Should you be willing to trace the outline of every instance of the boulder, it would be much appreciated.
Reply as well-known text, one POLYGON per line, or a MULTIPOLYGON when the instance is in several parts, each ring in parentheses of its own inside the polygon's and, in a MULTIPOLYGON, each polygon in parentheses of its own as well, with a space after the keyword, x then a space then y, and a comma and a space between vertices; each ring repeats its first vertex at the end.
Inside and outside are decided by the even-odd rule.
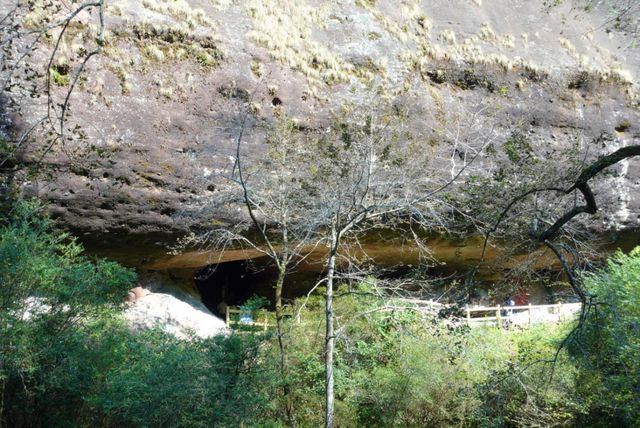
POLYGON ((189 339, 192 335, 201 338, 208 338, 219 335, 228 335, 230 331, 223 320, 215 316, 203 306, 189 304, 169 294, 159 293, 150 293, 129 303, 124 313, 125 318, 134 332, 154 328, 158 328, 181 339, 189 339))

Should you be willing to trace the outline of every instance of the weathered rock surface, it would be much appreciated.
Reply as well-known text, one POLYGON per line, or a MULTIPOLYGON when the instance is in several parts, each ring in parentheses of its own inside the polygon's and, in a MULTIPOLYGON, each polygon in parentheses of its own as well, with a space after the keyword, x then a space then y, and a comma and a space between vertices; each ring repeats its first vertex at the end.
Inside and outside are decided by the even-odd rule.
POLYGON ((179 299, 169 294, 151 292, 145 296, 128 303, 124 315, 131 328, 138 331, 147 329, 158 328, 181 339, 187 339, 192 335, 202 338, 208 338, 218 335, 228 335, 230 331, 224 321, 215 316, 203 305, 199 302, 193 301, 187 302, 179 299))
MULTIPOLYGON (((233 141, 239 131, 239 116, 248 107, 252 113, 245 135, 249 154, 260 157, 263 131, 279 109, 296 118, 302 126, 317 127, 325 124, 330 113, 344 104, 367 105, 372 98, 399 98, 412 106, 411 130, 418 140, 437 148, 439 155, 451 163, 451 148, 436 130, 456 126, 455 121, 480 111, 493 123, 498 148, 515 128, 526 135, 536 151, 578 143, 592 157, 638 141, 640 130, 636 79, 640 76, 640 57, 623 35, 604 31, 604 16, 579 14, 565 5, 547 10, 538 2, 526 0, 375 1, 221 0, 112 0, 106 10, 107 39, 102 55, 90 61, 83 80, 73 95, 67 123, 82 130, 81 135, 47 151, 37 180, 20 171, 13 178, 22 193, 47 200, 60 223, 109 250, 108 256, 136 255, 135 263, 145 265, 165 252, 165 244, 190 227, 237 220, 242 210, 221 207, 193 220, 189 213, 216 191, 215 174, 232 166, 233 141)), ((600 180, 599 188, 608 192, 598 226, 601 230, 628 230, 640 227, 640 160, 628 160, 600 180)), ((10 132, 17 136, 42 118, 47 100, 6 93, 10 132)), ((91 39, 96 15, 83 14, 58 53, 73 67, 91 39)), ((43 148, 48 146, 47 135, 37 132, 18 154, 23 166, 39 163, 43 148)), ((45 68, 45 52, 52 47, 47 44, 29 61, 45 68)), ((54 102, 61 102, 66 90, 64 84, 53 91, 54 102)), ((41 19, 36 1, 32 14, 24 21, 41 19)), ((0 0, 0 9, 9 9, 10 0, 0 0)))

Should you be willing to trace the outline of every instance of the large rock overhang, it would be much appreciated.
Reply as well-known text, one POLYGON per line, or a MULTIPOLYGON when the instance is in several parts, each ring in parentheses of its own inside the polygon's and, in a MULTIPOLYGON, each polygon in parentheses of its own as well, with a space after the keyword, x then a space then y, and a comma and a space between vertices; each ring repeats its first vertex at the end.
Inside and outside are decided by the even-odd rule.
MULTIPOLYGON (((10 173, 21 194, 47 200, 60 227, 72 230, 88 241, 99 241, 112 255, 129 254, 129 264, 157 269, 196 269, 222 256, 216 253, 189 252, 167 259, 166 245, 193 227, 204 228, 213 221, 232 223, 241 215, 236 211, 216 211, 198 219, 184 215, 186 209, 215 192, 210 180, 215 171, 230 167, 241 116, 249 103, 251 112, 245 137, 249 155, 258 158, 263 151, 262 137, 280 110, 309 128, 324 126, 330 114, 344 104, 367 105, 373 87, 377 97, 399 98, 412 106, 411 130, 427 139, 438 125, 437 109, 460 114, 476 111, 479 105, 501 106, 491 112, 497 135, 504 140, 515 126, 524 131, 537 147, 570 145, 576 135, 588 142, 605 134, 604 144, 593 148, 603 153, 638 140, 640 134, 636 76, 640 66, 640 57, 623 48, 629 44, 622 35, 599 28, 602 16, 569 16, 564 5, 549 14, 534 2, 518 0, 431 2, 403 2, 400 8, 395 1, 325 3, 256 1, 240 2, 187 0, 172 9, 162 2, 110 1, 106 16, 108 35, 103 54, 89 61, 84 80, 73 95, 67 124, 80 127, 87 139, 52 148, 42 160, 40 151, 49 144, 45 131, 37 135, 17 155, 24 168, 10 173), (276 28, 281 36, 280 40, 269 35, 276 28)), ((601 233, 638 229, 640 215, 640 160, 631 160, 613 177, 607 177, 601 185, 610 201, 594 228, 601 233)), ((9 131, 17 136, 40 118, 46 103, 45 98, 20 99, 18 111, 10 111, 9 131)), ((91 16, 82 16, 60 54, 73 64, 91 27, 91 16)), ((44 67, 50 45, 43 44, 30 63, 44 67)), ((53 87, 54 102, 65 96, 65 86, 53 87)), ((253 257, 245 252, 231 252, 222 259, 253 257)), ((442 144, 443 159, 449 147, 442 144)))

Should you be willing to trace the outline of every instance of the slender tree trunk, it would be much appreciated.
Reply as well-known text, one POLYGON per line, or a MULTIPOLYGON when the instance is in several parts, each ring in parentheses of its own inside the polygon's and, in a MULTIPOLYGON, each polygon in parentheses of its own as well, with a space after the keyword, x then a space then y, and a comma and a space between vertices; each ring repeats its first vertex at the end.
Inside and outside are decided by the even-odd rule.
POLYGON ((290 385, 288 356, 283 336, 283 316, 282 293, 286 271, 286 266, 283 265, 279 267, 278 276, 275 287, 275 301, 276 323, 276 332, 280 354, 280 370, 283 380, 283 394, 285 398, 286 413, 288 422, 291 427, 295 427, 296 423, 293 402, 290 385))
POLYGON ((326 333, 325 337, 326 343, 325 352, 326 390, 325 423, 325 428, 333 428, 334 406, 334 352, 335 348, 333 302, 333 284, 337 250, 338 236, 334 226, 332 229, 330 250, 327 267, 326 302, 326 333))
POLYGON ((2 379, 2 386, 0 389, 0 428, 4 427, 3 419, 4 421, 3 415, 4 417, 4 401, 5 383, 5 379, 2 379))

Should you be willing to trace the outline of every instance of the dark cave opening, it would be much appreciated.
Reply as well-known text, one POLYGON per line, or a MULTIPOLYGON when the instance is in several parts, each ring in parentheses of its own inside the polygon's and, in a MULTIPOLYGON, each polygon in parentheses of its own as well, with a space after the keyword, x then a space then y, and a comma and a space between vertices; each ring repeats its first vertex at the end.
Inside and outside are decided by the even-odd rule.
POLYGON ((270 285, 275 278, 276 271, 268 264, 269 258, 257 258, 259 259, 232 261, 208 266, 196 273, 195 278, 196 286, 202 298, 203 304, 216 315, 224 316, 225 310, 225 305, 232 306, 238 306, 255 294, 272 300, 273 296, 270 285))
MULTIPOLYGON (((274 310, 274 286, 277 276, 277 270, 269 257, 256 258, 256 259, 232 261, 208 266, 197 272, 194 279, 203 304, 214 314, 224 318, 226 306, 238 307, 255 295, 264 297, 269 301, 268 310, 274 310)), ((402 281, 406 292, 419 298, 428 299, 455 292, 455 288, 463 288, 464 278, 454 266, 438 266, 425 270, 413 265, 401 265, 384 271, 380 276, 383 280, 402 281), (454 289, 447 291, 452 285, 454 289)), ((316 268, 309 270, 303 269, 289 273, 286 278, 283 290, 283 304, 292 303, 295 298, 305 296, 322 275, 316 268)), ((515 290, 508 287, 499 297, 491 296, 490 290, 497 285, 496 278, 480 278, 469 291, 473 293, 470 297, 476 301, 494 300, 500 304, 506 295, 514 294, 515 290)), ((559 291, 545 288, 542 283, 537 282, 529 287, 531 301, 538 303, 551 301, 559 291)))
MULTIPOLYGON (((225 316, 225 306, 238 306, 254 295, 262 296, 268 299, 270 303, 269 309, 273 311, 274 297, 274 286, 278 271, 268 257, 254 259, 233 261, 208 266, 195 273, 195 283, 203 303, 211 312, 220 316, 225 316)), ((283 289, 283 301, 287 303, 298 297, 306 294, 313 286, 317 280, 319 274, 315 272, 294 272, 287 276, 283 289)))

